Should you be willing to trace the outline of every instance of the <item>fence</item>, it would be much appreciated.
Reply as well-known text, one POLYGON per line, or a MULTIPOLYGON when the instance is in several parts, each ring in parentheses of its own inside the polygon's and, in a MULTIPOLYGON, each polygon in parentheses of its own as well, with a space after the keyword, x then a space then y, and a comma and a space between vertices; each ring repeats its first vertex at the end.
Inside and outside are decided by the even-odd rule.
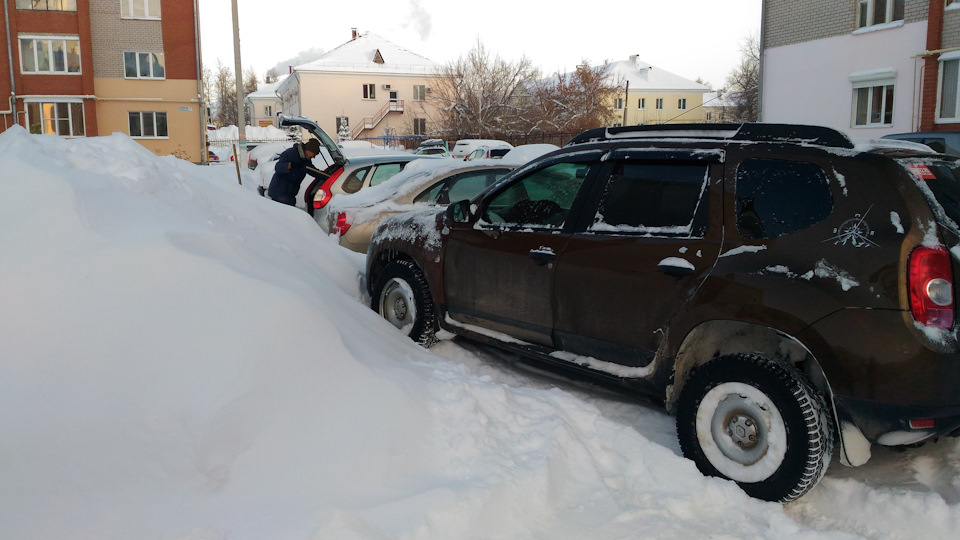
MULTIPOLYGON (((489 139, 502 140, 516 146, 528 144, 553 144, 561 147, 580 132, 572 132, 570 133, 539 133, 519 135, 483 135, 471 134, 465 135, 459 139, 489 139)), ((416 149, 423 140, 438 138, 434 136, 423 135, 425 136, 386 136, 357 139, 367 141, 374 145, 392 148, 416 149)), ((458 139, 446 141, 451 151, 458 139)))

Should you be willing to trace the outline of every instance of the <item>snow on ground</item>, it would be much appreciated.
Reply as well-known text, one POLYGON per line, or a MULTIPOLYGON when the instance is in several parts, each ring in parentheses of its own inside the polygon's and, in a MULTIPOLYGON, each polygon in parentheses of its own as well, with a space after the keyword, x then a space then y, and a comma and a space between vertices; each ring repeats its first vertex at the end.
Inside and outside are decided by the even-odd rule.
POLYGON ((68 140, 10 129, 0 135, 3 196, 0 201, 0 425, 0 537, 19 539, 393 539, 858 538, 953 538, 960 527, 960 446, 954 438, 901 453, 875 448, 873 461, 856 470, 834 465, 820 485, 802 499, 786 506, 749 499, 731 482, 704 477, 679 452, 672 420, 658 409, 586 386, 518 369, 507 355, 457 340, 442 342, 429 351, 419 348, 357 301, 356 278, 363 257, 340 248, 302 211, 272 202, 238 186, 233 167, 198 167, 171 157, 158 158, 124 135, 68 140))

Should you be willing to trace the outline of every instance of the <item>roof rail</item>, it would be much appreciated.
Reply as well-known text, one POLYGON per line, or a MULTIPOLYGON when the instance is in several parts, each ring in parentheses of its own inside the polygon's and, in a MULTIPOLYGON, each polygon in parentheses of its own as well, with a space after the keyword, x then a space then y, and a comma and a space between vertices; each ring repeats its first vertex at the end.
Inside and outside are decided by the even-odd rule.
POLYGON ((769 142, 774 141, 799 142, 813 145, 851 149, 855 146, 846 135, 832 128, 808 125, 755 123, 731 124, 689 124, 642 125, 599 128, 588 130, 576 136, 566 144, 570 145, 620 139, 669 138, 724 139, 742 141, 758 141, 769 142))

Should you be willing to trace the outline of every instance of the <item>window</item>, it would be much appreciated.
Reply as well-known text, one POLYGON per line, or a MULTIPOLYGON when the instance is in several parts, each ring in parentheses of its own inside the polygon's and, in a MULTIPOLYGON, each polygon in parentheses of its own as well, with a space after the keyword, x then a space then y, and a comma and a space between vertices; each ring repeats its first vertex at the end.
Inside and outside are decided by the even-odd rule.
POLYGON ((712 112, 706 112, 705 117, 705 119, 707 122, 711 122, 712 120, 712 112))
POLYGON ((705 193, 708 185, 708 164, 670 165, 648 164, 624 162, 616 166, 605 187, 596 216, 589 230, 597 232, 623 232, 669 236, 702 237, 706 230, 707 218, 705 193))
POLYGON ((767 159, 749 159, 743 161, 737 169, 736 184, 736 200, 737 228, 741 237, 755 239, 772 238, 795 232, 814 225, 830 215, 834 206, 827 174, 815 164, 767 159))
POLYGON ((350 129, 349 118, 345 116, 338 116, 335 121, 336 123, 338 136, 342 139, 349 138, 350 133, 350 129))
POLYGON ((131 137, 144 138, 164 138, 168 137, 167 122, 166 112, 130 112, 128 116, 129 122, 129 133, 131 137))
POLYGON ((77 11, 77 5, 76 0, 16 0, 16 8, 23 10, 58 11, 77 11))
POLYGON ((487 170, 467 172, 452 176, 437 182, 414 199, 414 203, 433 203, 445 205, 458 201, 472 198, 504 176, 510 169, 487 169, 487 170))
POLYGON ((343 183, 341 187, 344 193, 350 194, 355 193, 363 187, 363 181, 367 174, 368 174, 372 167, 365 167, 353 171, 343 183))
POLYGON ((363 99, 375 99, 375 84, 363 84, 363 99))
POLYGON ((681 110, 686 110, 687 106, 687 99, 685 98, 682 98, 678 99, 678 109, 681 110))
POLYGON ((424 101, 425 99, 426 89, 425 85, 414 85, 413 90, 413 100, 418 101, 424 101))
POLYGON ((23 37, 19 39, 20 45, 21 73, 36 74, 75 73, 79 74, 81 70, 79 38, 75 36, 65 36, 63 37, 23 37))
POLYGON ((889 85, 854 88, 855 126, 887 126, 892 125, 893 99, 894 85, 889 85))
POLYGON ((658 110, 663 110, 663 98, 657 98, 656 101, 655 108, 658 110))
POLYGON ((426 118, 413 118, 413 129, 414 135, 424 135, 426 132, 426 118))
POLYGON ((161 79, 165 78, 165 62, 163 53, 137 52, 124 52, 124 60, 125 78, 157 79, 161 79))
POLYGON ((624 99, 622 98, 614 98, 614 107, 612 107, 616 110, 622 110, 624 107, 624 99))
POLYGON ((377 165, 370 179, 369 185, 372 187, 380 184, 397 174, 403 169, 406 163, 389 163, 377 165))
POLYGON ((638 109, 645 109, 645 98, 639 98, 638 105, 638 109))
POLYGON ((271 105, 268 105, 264 106, 264 115, 267 116, 271 116, 272 114, 272 107, 271 105))
POLYGON ((583 182, 592 166, 588 163, 559 163, 534 172, 511 185, 493 197, 483 213, 483 220, 492 224, 532 225, 557 229, 561 228, 583 182))
POLYGON ((960 121, 960 85, 960 53, 941 54, 939 75, 937 120, 960 121))
POLYGON ((161 15, 160 10, 161 0, 120 0, 121 8, 121 18, 142 18, 159 19, 161 15))
POLYGON ((904 0, 859 0, 857 15, 857 26, 860 28, 904 20, 904 0))
POLYGON ((28 124, 30 133, 37 134, 47 134, 76 137, 85 135, 83 102, 77 101, 75 102, 26 102, 28 124))

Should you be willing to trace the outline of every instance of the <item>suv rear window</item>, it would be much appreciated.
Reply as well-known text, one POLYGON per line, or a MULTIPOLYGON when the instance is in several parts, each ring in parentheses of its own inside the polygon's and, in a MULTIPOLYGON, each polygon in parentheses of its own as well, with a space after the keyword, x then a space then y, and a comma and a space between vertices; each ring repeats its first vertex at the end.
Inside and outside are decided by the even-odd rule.
POLYGON ((772 238, 798 231, 816 224, 829 216, 833 208, 833 200, 827 175, 819 166, 809 163, 767 159, 750 159, 742 161, 737 170, 736 198, 737 228, 741 237, 753 239, 772 238))

